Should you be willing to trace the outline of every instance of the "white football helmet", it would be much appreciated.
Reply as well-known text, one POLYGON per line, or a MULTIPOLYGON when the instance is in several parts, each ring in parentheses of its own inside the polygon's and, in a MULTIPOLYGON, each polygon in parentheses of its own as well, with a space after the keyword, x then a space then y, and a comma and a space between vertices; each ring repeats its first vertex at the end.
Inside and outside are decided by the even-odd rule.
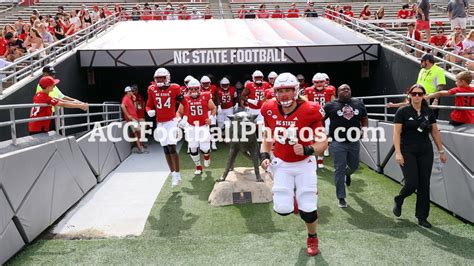
POLYGON ((257 84, 262 84, 263 82, 264 75, 263 74, 260 70, 257 70, 253 72, 252 77, 253 82, 255 82, 257 84))
POLYGON ((268 81, 272 84, 273 84, 275 80, 278 75, 276 72, 273 71, 269 73, 268 77, 268 81))
POLYGON ((154 78, 156 83, 158 87, 162 87, 169 86, 170 84, 170 72, 165 68, 159 68, 155 71, 154 76, 154 78), (158 80, 156 79, 160 77, 165 77, 165 81, 164 82, 160 82, 156 81, 158 80))
POLYGON ((220 81, 220 85, 222 89, 228 89, 230 84, 230 81, 226 78, 225 77, 220 81))
POLYGON ((304 80, 304 76, 302 74, 298 74, 297 77, 298 80, 304 80))
POLYGON ((201 83, 196 79, 193 79, 189 81, 187 86, 188 88, 189 93, 191 97, 196 98, 199 96, 201 87, 201 83))
POLYGON ((323 89, 325 84, 326 80, 323 74, 321 73, 316 73, 313 77, 312 81, 316 88, 319 90, 323 89))
POLYGON ((184 82, 186 86, 190 80, 191 82, 191 80, 195 78, 194 77, 190 75, 189 75, 185 77, 184 82))
POLYGON ((211 83, 211 81, 209 77, 207 76, 202 76, 200 80, 200 81, 202 85, 202 87, 206 88, 207 90, 210 87, 211 83))
POLYGON ((329 83, 330 79, 328 75, 325 73, 321 73, 327 82, 329 83))
POLYGON ((299 88, 299 82, 295 76, 293 74, 289 73, 281 73, 275 80, 274 86, 275 96, 276 100, 284 107, 288 107, 292 105, 294 101, 298 98, 299 88), (293 89, 293 95, 289 96, 283 95, 280 94, 279 90, 284 88, 288 88, 293 89))

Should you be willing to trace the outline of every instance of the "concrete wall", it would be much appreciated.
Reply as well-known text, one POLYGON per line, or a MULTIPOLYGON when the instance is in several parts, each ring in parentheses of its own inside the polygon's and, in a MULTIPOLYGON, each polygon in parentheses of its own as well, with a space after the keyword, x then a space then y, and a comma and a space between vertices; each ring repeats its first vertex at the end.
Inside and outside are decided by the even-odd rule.
MULTIPOLYGON (((108 140, 104 142, 89 142, 87 135, 77 141, 73 135, 65 138, 57 138, 41 144, 0 154, 0 264, 5 262, 25 245, 32 241, 85 195, 92 188, 101 181, 124 160, 128 157, 131 151, 131 143, 123 142, 114 143, 108 140)), ((122 133, 116 127, 111 130, 115 137, 122 133)), ((108 126, 99 130, 107 131, 108 126)), ((32 136, 25 138, 36 138, 32 136)))

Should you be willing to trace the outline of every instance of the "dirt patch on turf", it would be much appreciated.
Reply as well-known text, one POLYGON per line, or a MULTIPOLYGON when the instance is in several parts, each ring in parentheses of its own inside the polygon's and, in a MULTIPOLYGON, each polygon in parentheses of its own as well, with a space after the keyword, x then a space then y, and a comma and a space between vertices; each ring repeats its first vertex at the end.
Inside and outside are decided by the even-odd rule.
POLYGON ((67 234, 51 234, 51 238, 53 239, 68 240, 80 240, 101 239, 109 238, 106 234, 101 231, 94 229, 87 229, 75 232, 74 232, 67 234))

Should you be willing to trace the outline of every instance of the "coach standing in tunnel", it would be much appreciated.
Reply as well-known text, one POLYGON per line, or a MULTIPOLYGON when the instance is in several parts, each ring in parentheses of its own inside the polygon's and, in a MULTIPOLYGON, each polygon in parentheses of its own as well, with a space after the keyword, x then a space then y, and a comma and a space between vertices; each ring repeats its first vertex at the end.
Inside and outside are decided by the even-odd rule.
POLYGON ((426 92, 422 85, 415 84, 409 89, 408 94, 409 105, 399 109, 395 115, 394 122, 394 135, 393 140, 396 156, 396 161, 400 164, 404 177, 404 184, 398 196, 394 198, 393 214, 398 217, 401 215, 403 200, 417 190, 416 209, 415 217, 416 215, 419 225, 428 228, 432 226, 427 220, 429 214, 430 190, 430 180, 433 162, 433 149, 429 134, 431 134, 435 143, 440 156, 441 162, 446 163, 446 156, 442 146, 441 136, 436 123, 436 119, 433 110, 429 108, 428 102, 423 98, 426 92))
POLYGON ((368 121, 367 112, 363 103, 359 100, 351 98, 351 89, 348 84, 343 84, 337 89, 338 99, 329 103, 324 106, 325 118, 330 119, 329 134, 332 140, 330 151, 333 158, 335 171, 334 175, 335 177, 336 195, 338 199, 338 203, 339 207, 343 208, 347 207, 346 199, 345 185, 350 186, 351 180, 351 174, 356 171, 359 166, 359 157, 360 145, 359 141, 361 134, 353 134, 360 131, 361 127, 368 127, 368 121))

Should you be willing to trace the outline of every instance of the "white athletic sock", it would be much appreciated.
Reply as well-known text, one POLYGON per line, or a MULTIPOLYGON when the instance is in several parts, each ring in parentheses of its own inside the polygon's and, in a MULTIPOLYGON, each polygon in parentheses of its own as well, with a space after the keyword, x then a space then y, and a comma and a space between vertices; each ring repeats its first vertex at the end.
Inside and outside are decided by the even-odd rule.
POLYGON ((200 166, 201 164, 200 160, 200 156, 199 154, 197 155, 190 155, 196 166, 200 166))

